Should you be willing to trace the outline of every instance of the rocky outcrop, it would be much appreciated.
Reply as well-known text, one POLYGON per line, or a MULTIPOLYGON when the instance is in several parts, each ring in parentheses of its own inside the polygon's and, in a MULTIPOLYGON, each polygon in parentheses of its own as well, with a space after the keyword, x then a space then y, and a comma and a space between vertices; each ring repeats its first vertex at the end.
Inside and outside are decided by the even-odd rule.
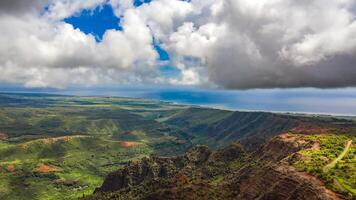
POLYGON ((293 157, 294 154, 303 149, 313 148, 315 146, 314 142, 309 142, 302 139, 299 136, 291 134, 284 134, 277 136, 267 143, 259 150, 252 155, 252 160, 260 162, 256 165, 248 165, 237 173, 230 175, 231 179, 224 185, 233 191, 237 191, 236 199, 244 199, 275 200, 322 200, 341 199, 341 196, 327 189, 322 181, 304 172, 298 172, 293 167, 288 165, 286 157, 293 157))
POLYGON ((235 178, 225 185, 229 190, 236 191, 237 195, 235 199, 247 200, 251 199, 268 200, 332 200, 341 199, 341 197, 335 193, 327 189, 321 181, 314 177, 306 173, 298 172, 292 167, 285 165, 268 165, 270 166, 243 170, 239 175, 235 175, 235 178))
POLYGON ((101 187, 96 189, 94 193, 116 191, 124 188, 130 186, 134 186, 146 182, 157 180, 161 178, 167 179, 172 178, 180 172, 186 171, 191 171, 199 167, 209 159, 211 152, 206 146, 196 146, 183 156, 179 156, 170 158, 162 157, 155 157, 145 158, 140 161, 131 162, 123 169, 117 171, 109 174, 105 180, 101 187))
POLYGON ((293 154, 303 149, 311 148, 312 147, 314 143, 305 141, 296 135, 285 133, 287 134, 282 134, 275 137, 268 142, 253 154, 255 158, 261 159, 265 161, 271 161, 276 162, 280 161, 284 158, 293 154))
POLYGON ((296 171, 293 167, 289 166, 286 158, 290 157, 301 149, 312 148, 315 144, 303 140, 296 135, 288 134, 282 134, 272 139, 255 152, 251 154, 247 153, 240 144, 236 143, 216 151, 210 151, 206 146, 197 146, 183 156, 169 158, 161 157, 144 158, 143 160, 129 163, 126 167, 109 175, 101 187, 96 189, 93 199, 171 199, 201 199, 252 200, 256 199, 263 200, 337 200, 342 198, 337 194, 327 189, 320 180, 306 173, 296 171))

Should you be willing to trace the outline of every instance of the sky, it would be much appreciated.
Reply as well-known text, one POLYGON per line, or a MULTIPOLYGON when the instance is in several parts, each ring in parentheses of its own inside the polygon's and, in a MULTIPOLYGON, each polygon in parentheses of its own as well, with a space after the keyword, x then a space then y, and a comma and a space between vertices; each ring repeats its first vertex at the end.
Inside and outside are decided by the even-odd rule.
POLYGON ((1 0, 0 8, 0 90, 15 88, 29 91, 33 90, 50 89, 65 92, 77 87, 95 94, 100 87, 112 93, 125 92, 129 88, 138 96, 136 90, 146 87, 145 97, 187 103, 191 102, 195 95, 210 96, 199 99, 198 104, 205 104, 244 109, 282 111, 282 110, 356 114, 356 99, 354 94, 356 90, 356 0, 331 0, 326 3, 322 0, 128 0, 1 0))

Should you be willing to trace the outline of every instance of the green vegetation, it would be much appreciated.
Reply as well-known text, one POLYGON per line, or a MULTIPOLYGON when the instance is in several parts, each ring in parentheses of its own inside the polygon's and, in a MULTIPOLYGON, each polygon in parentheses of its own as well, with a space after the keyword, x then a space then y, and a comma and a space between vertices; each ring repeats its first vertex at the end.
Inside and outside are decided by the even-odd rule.
POLYGON ((292 164, 301 171, 306 171, 322 179, 326 184, 330 188, 351 197, 356 195, 356 147, 355 143, 352 143, 348 151, 345 151, 345 147, 350 140, 356 141, 356 136, 354 135, 331 133, 333 134, 314 135, 302 137, 307 141, 312 141, 316 143, 316 147, 300 151, 299 154, 301 155, 299 159, 292 164), (346 154, 339 160, 335 160, 342 154, 342 153, 346 154))
MULTIPOLYGON (((108 173, 120 169, 128 163, 153 154, 164 156, 181 155, 196 144, 204 144, 214 148, 224 147, 239 139, 248 152, 253 152, 268 139, 278 134, 286 132, 302 124, 333 124, 345 126, 354 123, 344 118, 338 119, 322 117, 297 116, 256 112, 236 112, 205 108, 182 106, 168 103, 116 97, 82 97, 36 94, 0 94, 0 199, 20 200, 25 199, 75 199, 92 194, 95 188, 100 186, 108 173)), ((302 137, 309 141, 318 141, 321 148, 300 151, 301 159, 292 162, 299 170, 307 171, 323 179, 331 189, 355 196, 356 174, 355 146, 356 140, 355 134, 341 134, 335 133, 314 135, 306 133, 302 137), (354 141, 344 157, 324 173, 323 168, 333 161, 344 151, 345 143, 350 140, 354 141)), ((224 181, 226 174, 239 170, 247 156, 235 156, 235 160, 228 160, 232 155, 218 153, 216 158, 200 172, 191 174, 189 180, 193 188, 208 184, 210 188, 200 188, 202 192, 209 191, 211 195, 219 195, 218 185, 224 181), (200 173, 208 175, 203 179, 196 179, 200 173)), ((181 188, 183 194, 188 188, 181 188)))
POLYGON ((332 169, 335 168, 335 167, 339 161, 343 159, 350 149, 352 144, 352 140, 348 140, 350 141, 347 141, 346 145, 342 153, 335 159, 330 163, 325 166, 324 165, 323 172, 326 173, 332 169))
POLYGON ((94 188, 101 184, 102 180, 106 174, 117 169, 130 160, 137 159, 152 153, 152 149, 146 144, 141 144, 135 147, 126 148, 120 145, 120 142, 114 141, 109 141, 99 137, 74 137, 70 137, 47 139, 42 139, 34 140, 4 147, 0 150, 1 164, 2 169, 0 175, 1 184, 5 190, 0 193, 1 199, 27 199, 28 195, 32 195, 31 199, 73 199, 79 197, 84 194, 91 194, 94 188), (55 169, 39 169, 40 165, 50 166, 55 169))
POLYGON ((124 98, 100 97, 77 97, 30 94, 0 94, 0 199, 76 199, 81 196, 91 194, 96 187, 100 186, 103 180, 108 173, 121 168, 126 163, 152 154, 171 155, 182 153, 190 146, 189 137, 180 131, 162 123, 157 122, 156 119, 165 117, 186 107, 166 103, 124 98))
POLYGON ((275 114, 263 112, 234 112, 222 110, 199 108, 188 108, 181 111, 165 120, 165 123, 175 127, 180 127, 183 131, 188 133, 193 136, 193 143, 208 145, 213 148, 226 146, 233 141, 242 140, 250 137, 254 137, 262 139, 268 138, 287 131, 297 126, 300 120, 314 120, 300 117, 297 118, 293 116, 275 114))
MULTIPOLYGON (((198 146, 188 151, 185 155, 172 158, 160 158, 156 157, 146 158, 144 161, 138 162, 131 166, 127 166, 123 169, 133 172, 130 174, 126 174, 126 180, 132 180, 130 184, 120 190, 109 192, 99 193, 87 196, 82 199, 96 199, 100 200, 109 199, 217 199, 231 199, 236 196, 236 190, 223 186, 229 178, 232 173, 242 169, 247 162, 248 156, 240 144, 235 143, 224 148, 214 152, 210 151, 206 146, 198 146), (166 173, 159 174, 151 172, 156 168, 162 169, 166 173), (149 173, 140 173, 143 167, 149 173)), ((118 175, 116 177, 118 181, 124 177, 118 175)), ((106 188, 111 186, 104 183, 106 188)))

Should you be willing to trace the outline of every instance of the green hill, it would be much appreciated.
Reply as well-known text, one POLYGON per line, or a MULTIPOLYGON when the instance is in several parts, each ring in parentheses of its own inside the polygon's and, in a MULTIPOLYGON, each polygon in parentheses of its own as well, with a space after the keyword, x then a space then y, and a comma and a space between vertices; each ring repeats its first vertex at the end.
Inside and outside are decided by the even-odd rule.
MULTIPOLYGON (((344 118, 334 118, 326 116, 318 116, 277 114, 261 112, 237 112, 207 108, 184 106, 162 102, 137 99, 113 97, 84 97, 38 94, 0 94, 0 199, 20 200, 25 199, 74 199, 92 194, 95 188, 100 186, 108 173, 124 168, 132 162, 152 155, 165 156, 180 156, 197 144, 207 145, 214 148, 225 147, 234 142, 239 141, 245 152, 249 154, 254 152, 263 147, 269 140, 275 136, 295 130, 323 130, 327 128, 351 128, 355 126, 355 122, 344 118)), ((299 160, 292 164, 298 169, 313 172, 317 176, 325 176, 318 174, 321 166, 299 160)), ((344 188, 348 188, 354 183, 353 175, 350 179, 343 175, 344 178, 331 178, 344 188)), ((314 158, 320 154, 313 152, 304 152, 314 158)), ((218 175, 212 182, 217 183, 224 176, 218 175)), ((353 167, 340 162, 337 166, 353 167)), ((213 166, 213 171, 224 165, 223 163, 217 167, 213 166)), ((335 168, 329 173, 340 173, 335 168)), ((328 184, 333 188, 338 187, 333 184, 328 184)), ((351 149, 351 156, 355 152, 351 149)))

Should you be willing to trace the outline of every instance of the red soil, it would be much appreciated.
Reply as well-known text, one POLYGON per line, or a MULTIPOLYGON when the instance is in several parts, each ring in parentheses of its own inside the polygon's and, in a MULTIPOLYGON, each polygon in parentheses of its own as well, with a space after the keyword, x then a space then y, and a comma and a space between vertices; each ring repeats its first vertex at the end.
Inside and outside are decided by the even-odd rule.
POLYGON ((314 134, 312 135, 319 134, 327 134, 332 131, 330 128, 326 128, 312 127, 297 127, 299 128, 295 128, 290 132, 297 134, 303 134, 307 135, 314 134))
POLYGON ((176 180, 179 185, 185 185, 189 183, 189 180, 187 176, 183 174, 180 174, 176 176, 176 180))
POLYGON ((7 166, 7 171, 10 172, 15 172, 16 168, 14 164, 11 164, 7 166))
POLYGON ((137 142, 122 141, 119 142, 119 143, 121 147, 125 148, 129 148, 134 147, 140 144, 137 142))
POLYGON ((7 135, 5 133, 1 132, 0 133, 0 140, 4 140, 7 139, 7 135))
POLYGON ((311 148, 311 150, 314 150, 319 151, 320 149, 320 142, 318 141, 316 141, 311 148))
POLYGON ((50 165, 43 164, 39 164, 35 170, 34 170, 35 172, 44 173, 48 173, 55 172, 59 171, 57 167, 50 165))
POLYGON ((88 137, 90 136, 80 135, 75 135, 71 136, 65 136, 53 138, 39 139, 45 144, 51 144, 62 141, 67 142, 68 142, 76 138, 83 138, 88 137))

